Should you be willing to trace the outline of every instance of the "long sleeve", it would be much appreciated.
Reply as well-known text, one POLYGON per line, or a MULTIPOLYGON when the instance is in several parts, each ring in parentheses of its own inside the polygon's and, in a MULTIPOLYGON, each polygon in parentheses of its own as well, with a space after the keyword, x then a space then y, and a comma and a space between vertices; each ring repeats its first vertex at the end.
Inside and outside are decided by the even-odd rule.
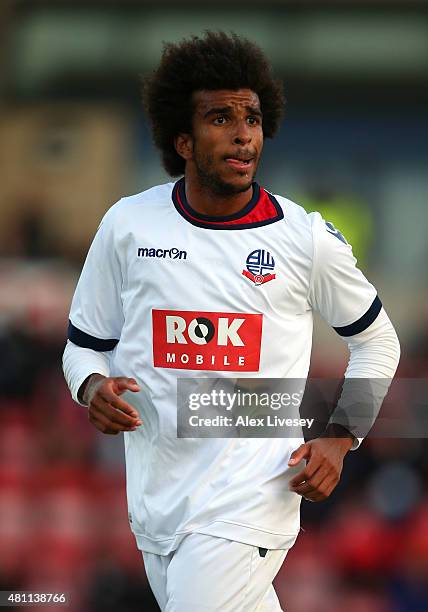
POLYGON ((74 401, 82 405, 86 405, 79 401, 78 394, 81 385, 90 374, 98 373, 108 377, 110 372, 109 359, 109 353, 103 352, 81 347, 76 345, 70 341, 67 342, 63 355, 63 367, 64 375, 74 401))
POLYGON ((92 373, 98 373, 108 376, 110 369, 110 354, 119 341, 124 319, 121 296, 123 278, 115 243, 114 230, 114 206, 105 215, 97 231, 88 253, 72 300, 68 333, 68 339, 63 356, 63 365, 64 375, 74 400, 79 403, 78 390, 85 379, 92 373))
POLYGON ((398 338, 394 328, 383 307, 376 319, 366 330, 347 339, 350 355, 341 396, 335 410, 330 418, 330 422, 339 424, 347 428, 356 438, 353 445, 352 451, 358 447, 373 425, 397 368, 400 356, 400 347, 398 338))
POLYGON ((341 233, 331 224, 323 220, 319 213, 311 213, 313 233, 314 261, 308 301, 347 343, 350 351, 350 358, 345 374, 345 381, 339 402, 331 417, 329 422, 342 425, 356 437, 352 449, 357 448, 374 423, 397 367, 400 354, 399 342, 395 331, 385 311, 374 287, 359 269, 351 247, 341 233))

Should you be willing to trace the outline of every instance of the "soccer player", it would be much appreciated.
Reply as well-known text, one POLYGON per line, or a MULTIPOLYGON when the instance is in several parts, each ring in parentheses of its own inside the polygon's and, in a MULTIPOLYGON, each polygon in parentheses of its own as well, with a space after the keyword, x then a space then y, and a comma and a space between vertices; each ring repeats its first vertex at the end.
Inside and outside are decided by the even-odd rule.
POLYGON ((272 194, 254 181, 265 137, 274 137, 284 106, 281 83, 274 79, 268 62, 258 46, 233 34, 210 33, 166 46, 158 69, 144 81, 144 102, 166 171, 177 180, 122 199, 105 214, 87 256, 72 303, 68 339, 63 359, 65 376, 74 399, 88 408, 89 421, 104 434, 124 432, 129 522, 144 560, 148 578, 161 610, 172 612, 281 610, 272 582, 298 534, 300 498, 315 502, 327 498, 338 483, 345 454, 362 440, 343 406, 321 436, 306 443, 302 438, 177 438, 177 379, 197 377, 307 378, 310 361, 313 313, 316 309, 349 344, 350 356, 345 378, 393 378, 399 357, 398 339, 373 286, 358 269, 350 246, 332 225, 284 197, 272 194))

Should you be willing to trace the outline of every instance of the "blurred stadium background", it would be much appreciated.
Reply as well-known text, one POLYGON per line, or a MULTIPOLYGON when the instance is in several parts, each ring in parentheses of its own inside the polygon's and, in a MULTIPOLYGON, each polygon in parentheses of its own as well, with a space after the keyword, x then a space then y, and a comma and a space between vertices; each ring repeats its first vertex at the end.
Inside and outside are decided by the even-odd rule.
MULTIPOLYGON (((70 299, 86 251, 103 212, 120 197, 168 180, 161 167, 140 105, 138 75, 151 69, 159 59, 163 41, 173 41, 208 28, 233 30, 261 44, 284 80, 288 104, 284 125, 274 142, 267 141, 259 181, 269 189, 320 211, 347 235, 366 274, 375 283, 400 336, 402 346, 401 377, 427 377, 428 367, 428 209, 428 5, 422 1, 370 2, 276 1, 154 2, 91 0, 0 0, 0 589, 68 590, 72 597, 70 612, 156 611, 127 520, 122 439, 101 435, 88 424, 85 410, 71 402, 60 369, 70 299)), ((347 458, 342 482, 329 502, 303 505, 302 532, 275 583, 287 612, 420 612, 428 610, 428 447, 426 439, 372 439, 347 458)), ((312 375, 340 377, 346 362, 346 347, 323 322, 317 322, 312 375)))

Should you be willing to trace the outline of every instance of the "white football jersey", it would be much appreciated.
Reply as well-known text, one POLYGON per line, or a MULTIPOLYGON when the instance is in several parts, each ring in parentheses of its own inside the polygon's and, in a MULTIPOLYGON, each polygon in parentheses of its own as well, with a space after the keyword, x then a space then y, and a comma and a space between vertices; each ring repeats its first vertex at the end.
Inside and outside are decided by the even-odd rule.
POLYGON ((120 200, 107 212, 91 245, 71 306, 69 340, 79 346, 110 353, 110 375, 135 377, 142 389, 138 394, 127 392, 124 398, 138 409, 144 425, 133 432, 125 432, 127 493, 130 523, 140 550, 168 555, 188 532, 196 532, 231 539, 266 548, 290 548, 298 534, 300 496, 288 490, 288 481, 301 467, 288 468, 289 455, 302 443, 302 439, 177 438, 177 378, 215 376, 306 379, 309 370, 314 309, 344 337, 361 332, 375 320, 382 307, 375 290, 357 267, 352 251, 339 232, 316 213, 307 214, 303 208, 283 197, 274 196, 254 183, 252 199, 242 211, 224 218, 197 214, 186 201, 183 179, 120 200))

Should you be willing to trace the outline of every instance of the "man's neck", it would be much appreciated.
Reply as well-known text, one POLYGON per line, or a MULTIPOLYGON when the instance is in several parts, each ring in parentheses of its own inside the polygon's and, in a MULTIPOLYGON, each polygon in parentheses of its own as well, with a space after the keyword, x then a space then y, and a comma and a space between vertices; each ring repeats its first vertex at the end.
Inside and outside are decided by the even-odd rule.
POLYGON ((211 216, 224 216, 231 215, 240 211, 249 203, 253 194, 253 188, 251 185, 246 191, 234 194, 226 195, 215 194, 208 188, 206 188, 192 181, 188 181, 185 176, 185 191, 188 204, 198 213, 211 216))

